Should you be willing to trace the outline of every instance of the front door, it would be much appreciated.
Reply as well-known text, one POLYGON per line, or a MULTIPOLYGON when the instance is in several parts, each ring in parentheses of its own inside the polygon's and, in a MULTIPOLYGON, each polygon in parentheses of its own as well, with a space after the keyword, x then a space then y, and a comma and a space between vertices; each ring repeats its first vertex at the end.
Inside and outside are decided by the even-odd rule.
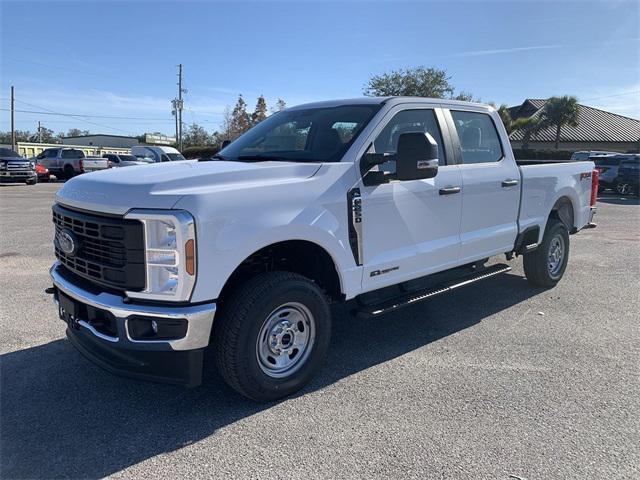
POLYGON ((460 241, 459 232, 462 203, 461 187, 462 183, 461 172, 456 164, 447 164, 447 152, 444 148, 442 130, 446 128, 438 119, 442 118, 441 112, 431 108, 414 108, 391 112, 391 118, 374 139, 369 153, 395 154, 399 135, 408 132, 429 132, 438 144, 439 170, 435 178, 421 180, 401 181, 394 179, 395 160, 374 168, 369 176, 373 177, 373 184, 365 178, 360 185, 362 212, 361 220, 363 280, 363 290, 368 291, 439 271, 455 266, 458 262, 460 241))

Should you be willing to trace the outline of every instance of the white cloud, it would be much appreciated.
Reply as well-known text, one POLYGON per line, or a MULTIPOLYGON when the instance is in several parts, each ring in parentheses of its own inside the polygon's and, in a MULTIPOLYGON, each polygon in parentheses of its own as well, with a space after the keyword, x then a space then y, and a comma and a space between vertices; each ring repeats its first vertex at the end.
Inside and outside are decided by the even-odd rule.
POLYGON ((453 55, 455 56, 464 57, 480 56, 493 55, 514 53, 528 51, 563 48, 563 45, 539 45, 537 46, 533 46, 519 47, 496 49, 478 50, 462 52, 453 55))

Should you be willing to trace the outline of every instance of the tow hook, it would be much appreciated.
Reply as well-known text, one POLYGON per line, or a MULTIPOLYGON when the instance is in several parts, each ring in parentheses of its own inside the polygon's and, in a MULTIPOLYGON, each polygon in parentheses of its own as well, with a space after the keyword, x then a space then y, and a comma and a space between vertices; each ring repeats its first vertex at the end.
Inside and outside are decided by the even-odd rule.
POLYGON ((52 286, 50 287, 49 287, 44 290, 45 294, 51 295, 55 294, 56 290, 57 289, 53 286, 52 286))

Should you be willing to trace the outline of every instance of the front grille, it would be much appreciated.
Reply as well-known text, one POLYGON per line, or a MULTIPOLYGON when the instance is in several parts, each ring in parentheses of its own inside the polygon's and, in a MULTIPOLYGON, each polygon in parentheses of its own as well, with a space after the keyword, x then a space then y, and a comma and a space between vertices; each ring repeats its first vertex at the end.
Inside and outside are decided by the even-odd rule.
POLYGON ((13 163, 15 162, 10 162, 8 163, 7 164, 7 170, 12 171, 25 171, 23 170, 29 171, 31 170, 30 165, 28 162, 21 162, 13 163))
POLYGON ((120 290, 139 291, 145 288, 144 237, 142 224, 135 220, 127 220, 120 217, 101 216, 96 214, 89 214, 68 209, 56 204, 53 208, 53 220, 57 238, 59 233, 65 231, 72 234, 78 245, 72 254, 65 253, 60 247, 57 240, 54 242, 56 258, 70 271, 103 286, 120 290))

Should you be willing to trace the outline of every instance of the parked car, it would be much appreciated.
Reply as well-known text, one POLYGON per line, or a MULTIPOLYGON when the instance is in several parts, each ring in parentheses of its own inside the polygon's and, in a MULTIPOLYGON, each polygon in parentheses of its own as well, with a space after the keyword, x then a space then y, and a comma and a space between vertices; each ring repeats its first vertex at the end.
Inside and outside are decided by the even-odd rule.
POLYGON ((640 154, 635 154, 622 161, 618 169, 618 175, 614 183, 616 192, 623 195, 633 194, 638 195, 640 194, 640 154))
POLYGON ((634 156, 633 155, 623 154, 618 154, 614 155, 607 155, 592 157, 591 160, 594 161, 595 166, 599 173, 599 191, 602 191, 606 189, 613 189, 615 180, 618 175, 618 169, 621 162, 634 156))
POLYGON ((146 157, 137 157, 133 155, 129 154, 103 154, 102 157, 108 160, 110 168, 117 167, 122 167, 140 165, 147 165, 151 163, 154 163, 153 159, 146 157))
POLYGON ((83 168, 84 172, 92 172, 96 171, 103 170, 110 168, 108 160, 100 156, 86 156, 83 162, 83 168))
POLYGON ((53 213, 57 262, 50 268, 57 311, 67 325, 67 335, 85 356, 113 372, 143 378, 198 385, 201 379, 204 350, 210 346, 220 375, 238 392, 257 401, 273 400, 295 392, 310 380, 321 365, 331 343, 331 302, 345 302, 357 316, 375 317, 511 270, 505 262, 486 266, 487 258, 504 254, 507 262, 522 254, 526 278, 535 286, 551 288, 562 279, 569 259, 570 235, 593 226, 598 178, 592 162, 517 164, 507 134, 494 107, 446 99, 373 98, 323 102, 289 108, 264 120, 219 152, 214 162, 183 161, 145 167, 145 175, 132 176, 126 169, 111 169, 99 175, 75 177, 57 192, 53 213))
POLYGON ((84 172, 84 163, 85 155, 82 150, 66 147, 61 147, 57 148, 50 148, 46 149, 36 157, 39 163, 49 170, 50 173, 54 175, 59 179, 65 178, 69 179, 84 172))
POLYGON ((37 176, 34 163, 22 157, 16 152, 9 148, 0 148, 0 182, 7 183, 25 183, 31 185, 37 183, 37 176))
POLYGON ((40 182, 49 182, 50 180, 50 173, 48 169, 42 165, 34 162, 35 164, 35 169, 37 176, 37 181, 40 182))
POLYGON ((614 155, 619 154, 619 152, 599 151, 579 151, 573 153, 571 157, 571 161, 586 161, 592 159, 592 157, 596 157, 606 155, 614 155))
POLYGON ((133 146, 131 149, 131 154, 137 157, 150 158, 155 162, 160 162, 179 161, 186 160, 184 156, 175 148, 162 146, 149 146, 144 145, 140 146, 133 146))

